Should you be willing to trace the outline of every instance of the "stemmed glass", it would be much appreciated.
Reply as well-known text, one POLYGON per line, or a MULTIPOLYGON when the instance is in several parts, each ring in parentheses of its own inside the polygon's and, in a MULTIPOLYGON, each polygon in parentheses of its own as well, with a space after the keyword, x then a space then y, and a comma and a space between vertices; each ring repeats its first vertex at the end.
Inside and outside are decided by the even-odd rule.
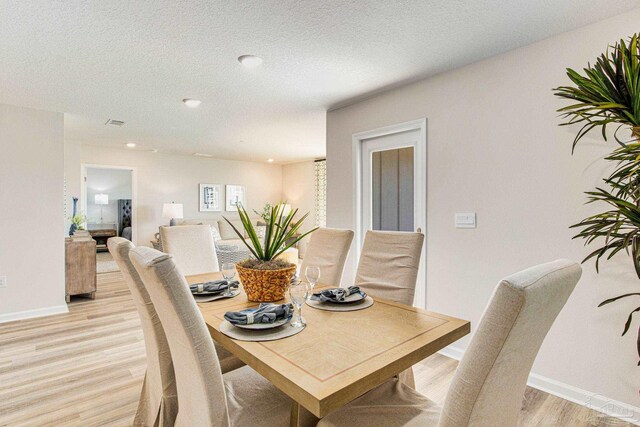
POLYGON ((309 284, 309 295, 313 294, 313 290, 320 277, 320 268, 317 266, 307 266, 305 270, 305 276, 309 284))
POLYGON ((228 286, 226 290, 222 295, 225 296, 231 296, 232 294, 231 288, 230 284, 236 274, 236 269, 234 263, 223 263, 221 269, 222 274, 224 278, 227 282, 228 286))
POLYGON ((306 323, 305 319, 302 317, 301 312, 302 306, 306 300, 308 295, 309 291, 307 284, 301 281, 292 282, 289 289, 290 298, 295 308, 293 318, 291 324, 292 327, 303 327, 306 323))

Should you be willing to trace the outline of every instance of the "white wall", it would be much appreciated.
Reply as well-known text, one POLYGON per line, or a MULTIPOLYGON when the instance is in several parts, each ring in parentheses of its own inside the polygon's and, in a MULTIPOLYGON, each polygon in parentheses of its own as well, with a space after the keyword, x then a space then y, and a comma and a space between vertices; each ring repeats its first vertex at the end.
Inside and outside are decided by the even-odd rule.
POLYGON ((6 321, 20 318, 66 311, 64 279, 63 199, 64 147, 64 119, 63 114, 4 105, 0 105, 0 145, 2 152, 0 159, 0 198, 2 205, 0 212, 0 276, 7 276, 8 287, 0 289, 0 321, 6 321))
POLYGON ((299 216, 309 212, 309 215, 304 223, 303 230, 307 230, 312 228, 316 225, 315 202, 315 161, 296 162, 282 166, 282 188, 283 200, 288 202, 293 208, 299 208, 299 216))
MULTIPOLYGON (((351 137, 354 133, 423 117, 428 119, 428 209, 426 236, 427 270, 427 304, 429 309, 470 320, 475 328, 494 287, 500 278, 529 266, 562 257, 580 260, 593 248, 584 248, 582 241, 571 241, 574 231, 567 228, 599 207, 583 205, 585 198, 582 193, 600 183, 605 170, 603 156, 615 147, 613 143, 603 144, 597 135, 579 146, 575 155, 571 156, 571 143, 578 128, 558 127, 557 108, 567 104, 553 97, 551 88, 569 83, 565 75, 565 67, 580 68, 593 61, 609 44, 638 30, 640 9, 545 41, 382 94, 348 107, 329 112, 327 122, 328 226, 353 228, 352 157, 351 137), (478 229, 467 230, 453 228, 454 212, 478 212, 478 229)), ((537 374, 639 407, 637 355, 635 348, 637 320, 627 338, 620 337, 624 321, 637 302, 632 300, 602 308, 595 307, 606 298, 637 290, 639 282, 628 257, 623 254, 601 265, 601 273, 597 275, 592 262, 585 264, 583 278, 546 339, 533 369, 537 374)), ((470 341, 466 338, 455 344, 463 349, 470 341)))
POLYGON ((239 218, 236 212, 199 212, 199 183, 210 183, 242 185, 246 187, 246 208, 250 211, 255 208, 259 211, 266 202, 275 203, 282 198, 282 166, 270 164, 202 158, 175 154, 155 153, 137 150, 107 148, 88 145, 81 145, 81 158, 82 164, 126 166, 134 167, 137 171, 137 244, 149 246, 159 226, 168 224, 169 220, 162 217, 162 205, 172 201, 184 204, 184 217, 189 219, 198 218, 220 218, 224 215, 231 218, 239 218))

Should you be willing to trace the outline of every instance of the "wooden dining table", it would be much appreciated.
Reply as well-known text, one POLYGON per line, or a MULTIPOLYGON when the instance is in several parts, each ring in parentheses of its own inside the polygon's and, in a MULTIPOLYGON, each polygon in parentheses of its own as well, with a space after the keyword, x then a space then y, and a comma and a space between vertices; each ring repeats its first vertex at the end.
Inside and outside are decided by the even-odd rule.
MULTIPOLYGON (((375 297, 373 306, 358 311, 338 312, 315 309, 305 304, 301 310, 308 326, 296 335, 274 341, 250 342, 233 339, 219 331, 224 312, 256 307, 258 303, 249 301, 241 286, 241 292, 237 297, 198 304, 212 338, 264 377, 293 400, 291 426, 314 425, 321 418, 343 406, 469 333, 470 323, 464 320, 375 297)), ((190 284, 222 279, 221 272, 186 276, 190 284)), ((315 291, 335 286, 317 285, 315 291)), ((277 303, 290 302, 288 298, 277 303)))

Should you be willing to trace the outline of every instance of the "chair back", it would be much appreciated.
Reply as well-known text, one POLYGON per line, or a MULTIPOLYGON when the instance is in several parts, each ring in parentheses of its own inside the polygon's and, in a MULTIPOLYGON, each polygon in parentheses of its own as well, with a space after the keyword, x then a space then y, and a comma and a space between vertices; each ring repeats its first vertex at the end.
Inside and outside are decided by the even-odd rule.
POLYGON ((569 260, 557 260, 530 268, 503 279, 497 286, 474 335, 456 371, 447 395, 440 420, 440 427, 479 426, 516 426, 529 373, 544 338, 581 277, 581 266, 569 260))
POLYGON ((303 260, 301 265, 300 276, 304 278, 306 266, 316 266, 320 268, 320 283, 339 287, 347 256, 355 233, 351 230, 327 228, 320 228, 311 234, 310 240, 303 260))
POLYGON ((220 271, 211 229, 210 225, 180 225, 182 226, 162 227, 160 229, 161 240, 164 252, 173 255, 174 261, 178 266, 183 274, 190 275, 220 271))
POLYGON ((212 340, 201 314, 190 291, 185 278, 174 262, 172 256, 147 247, 138 247, 130 251, 130 260, 141 277, 165 330, 173 361, 176 380, 179 408, 175 425, 180 426, 202 426, 206 425, 225 426, 229 425, 229 418, 221 369, 212 340))
POLYGON ((424 237, 423 233, 380 231, 367 231, 357 268, 355 284, 371 296, 382 298, 409 305, 413 305, 417 278, 424 237))
POLYGON ((134 425, 155 425, 157 420, 162 425, 170 425, 174 423, 178 408, 177 396, 174 371, 170 351, 162 325, 149 296, 140 277, 129 259, 129 251, 135 247, 129 240, 118 237, 114 237, 107 240, 108 248, 120 270, 123 277, 129 289, 140 318, 145 344, 147 359, 147 368, 138 407, 134 421, 134 425))

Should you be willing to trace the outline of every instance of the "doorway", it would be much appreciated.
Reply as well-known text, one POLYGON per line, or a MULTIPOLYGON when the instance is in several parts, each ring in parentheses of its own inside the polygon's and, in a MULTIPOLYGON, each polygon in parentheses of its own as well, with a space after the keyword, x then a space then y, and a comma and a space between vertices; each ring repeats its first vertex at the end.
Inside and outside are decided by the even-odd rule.
POLYGON ((137 176, 136 169, 132 167, 101 165, 83 164, 81 172, 81 208, 87 219, 87 229, 97 242, 97 252, 107 252, 106 242, 111 237, 123 237, 136 244, 137 232, 137 191, 136 184, 137 176))
MULTIPOLYGON (((366 230, 405 231, 425 232, 426 228, 426 185, 427 167, 426 144, 426 118, 359 133, 353 135, 355 187, 356 261, 359 257, 366 230)), ((425 308, 426 304, 426 243, 422 252, 414 302, 415 306, 425 308)))

